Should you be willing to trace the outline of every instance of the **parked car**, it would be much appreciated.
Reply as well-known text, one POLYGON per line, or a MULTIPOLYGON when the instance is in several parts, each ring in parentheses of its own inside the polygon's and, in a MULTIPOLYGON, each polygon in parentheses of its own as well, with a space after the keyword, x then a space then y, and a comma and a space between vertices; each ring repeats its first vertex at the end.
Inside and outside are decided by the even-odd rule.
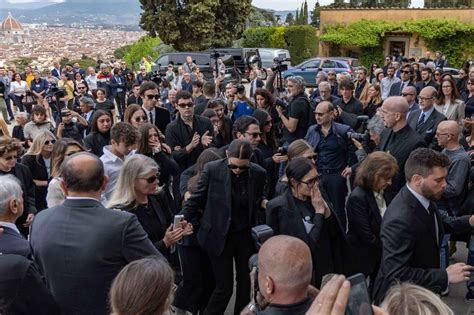
MULTIPOLYGON (((213 79, 213 72, 215 69, 216 60, 212 58, 209 53, 183 52, 177 52, 175 53, 169 53, 161 54, 155 61, 156 66, 154 67, 153 71, 159 72, 160 76, 165 76, 168 64, 173 64, 175 72, 177 72, 177 68, 185 63, 187 56, 191 56, 194 62, 199 68, 207 80, 213 79)), ((233 56, 229 55, 224 55, 221 57, 226 67, 225 79, 228 81, 240 82, 240 77, 236 69, 236 65, 233 56)))
MULTIPOLYGON (((279 58, 280 60, 291 59, 290 53, 289 51, 285 49, 263 48, 258 48, 263 68, 271 68, 273 64, 275 58, 279 58)), ((285 61, 281 63, 285 65, 289 68, 291 68, 291 61, 285 61)))
MULTIPOLYGON (((240 71, 241 77, 248 80, 250 72, 252 68, 252 64, 256 63, 260 69, 262 67, 262 63, 260 55, 258 48, 218 48, 209 50, 210 53, 215 52, 219 53, 221 55, 232 55, 235 62, 236 68, 240 71)), ((266 71, 264 75, 266 79, 266 71)))
POLYGON ((318 71, 323 70, 327 72, 330 70, 334 70, 338 73, 343 73, 353 75, 354 71, 351 65, 352 64, 356 67, 358 67, 358 60, 353 58, 335 57, 318 57, 316 58, 309 59, 283 72, 283 76, 285 79, 291 76, 302 76, 307 86, 312 87, 316 86, 315 78, 318 71), (321 65, 322 60, 323 64, 321 65))
POLYGON ((454 79, 458 79, 459 77, 459 69, 451 67, 444 67, 442 68, 443 74, 444 74, 448 73, 453 76, 454 79))

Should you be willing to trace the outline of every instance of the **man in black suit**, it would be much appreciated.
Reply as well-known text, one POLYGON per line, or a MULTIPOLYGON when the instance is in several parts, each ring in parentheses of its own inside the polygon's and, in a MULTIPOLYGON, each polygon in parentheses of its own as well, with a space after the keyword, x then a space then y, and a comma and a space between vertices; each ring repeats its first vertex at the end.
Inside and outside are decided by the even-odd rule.
POLYGON ((128 96, 127 101, 127 106, 133 104, 137 104, 141 106, 143 103, 143 101, 141 97, 140 96, 140 84, 136 83, 132 85, 132 93, 128 96))
POLYGON ((2 200, 0 208, 0 225, 3 229, 2 233, 0 233, 0 255, 5 254, 14 254, 23 256, 29 258, 31 254, 29 244, 27 240, 21 234, 15 224, 17 219, 22 216, 24 210, 22 192, 21 186, 17 179, 12 175, 0 176, 0 200, 2 200))
POLYGON ((133 213, 104 208, 99 201, 108 181, 101 161, 94 155, 82 152, 73 155, 63 162, 61 173, 62 177, 61 187, 67 197, 63 204, 44 210, 35 219, 31 227, 30 242, 34 260, 64 314, 108 314, 107 296, 112 281, 119 272, 128 262, 151 255, 160 255, 133 213))
POLYGON ((432 79, 433 70, 429 67, 426 67, 421 70, 421 78, 422 80, 416 84, 417 93, 419 94, 423 88, 428 87, 426 86, 431 86, 437 90, 439 86, 439 84, 432 79))
POLYGON ((88 96, 84 96, 79 99, 79 105, 81 112, 81 116, 86 120, 88 124, 84 131, 83 138, 85 138, 90 132, 93 124, 92 123, 95 110, 94 111, 95 104, 94 100, 90 97, 88 96))
POLYGON ((255 70, 252 70, 249 75, 250 83, 250 95, 249 93, 250 98, 255 99, 255 93, 258 88, 262 88, 264 86, 264 82, 260 79, 258 78, 257 73, 255 70))
MULTIPOLYGON (((385 100, 381 108, 381 116, 387 129, 381 132, 379 150, 387 152, 396 158, 400 170, 403 170, 407 159, 411 152, 417 148, 426 146, 423 139, 420 135, 407 124, 406 117, 406 113, 409 107, 407 101, 402 97, 390 97, 385 100)), ((404 171, 400 171, 392 180, 392 185, 387 188, 384 194, 388 204, 398 192, 405 183, 404 171)))
MULTIPOLYGON (((391 286, 398 281, 404 282, 408 281, 431 290, 438 294, 446 290, 450 283, 458 283, 469 280, 470 272, 474 267, 459 262, 444 269, 440 269, 439 245, 443 237, 443 227, 441 217, 434 202, 443 195, 446 185, 447 168, 450 160, 445 156, 431 149, 421 148, 413 152, 406 163, 405 171, 407 182, 386 210, 382 223, 381 236, 383 247, 382 262, 376 281, 374 295, 375 302, 380 303, 391 286)), ((469 219, 464 223, 469 227, 469 219)))
POLYGON ((229 146, 226 153, 228 158, 207 163, 201 175, 196 189, 185 204, 182 212, 187 220, 191 222, 201 217, 199 230, 197 237, 200 246, 208 252, 216 282, 216 286, 203 314, 224 314, 233 291, 234 264, 235 259, 236 280, 237 284, 234 314, 239 314, 248 302, 250 294, 250 283, 248 273, 248 260, 255 251, 255 247, 251 235, 251 228, 263 222, 264 213, 259 209, 263 202, 266 183, 266 172, 262 167, 250 162, 252 151, 251 144, 245 140, 234 140, 229 146))
POLYGON ((410 64, 405 64, 402 68, 400 72, 400 77, 401 81, 393 84, 390 89, 389 95, 387 96, 401 96, 404 88, 407 86, 415 86, 415 85, 411 80, 411 78, 413 74, 413 69, 410 64))
POLYGON ((57 315, 61 314, 60 309, 53 297, 44 283, 33 262, 20 255, 5 254, 0 256, 0 295, 1 299, 0 308, 0 314, 25 314, 48 315, 57 315))
POLYGON ((146 82, 141 85, 139 93, 143 101, 142 107, 144 110, 148 119, 148 122, 157 126, 160 131, 164 134, 167 126, 171 120, 169 111, 167 109, 158 106, 158 102, 160 95, 158 91, 158 87, 155 83, 150 81, 151 82, 146 82))
POLYGON ((410 127, 418 132, 423 138, 425 142, 429 147, 434 149, 438 147, 437 141, 435 136, 437 128, 440 122, 446 120, 446 117, 434 108, 434 102, 435 102, 437 93, 434 87, 429 86, 422 89, 419 96, 419 109, 412 112, 408 119, 408 123, 410 127))

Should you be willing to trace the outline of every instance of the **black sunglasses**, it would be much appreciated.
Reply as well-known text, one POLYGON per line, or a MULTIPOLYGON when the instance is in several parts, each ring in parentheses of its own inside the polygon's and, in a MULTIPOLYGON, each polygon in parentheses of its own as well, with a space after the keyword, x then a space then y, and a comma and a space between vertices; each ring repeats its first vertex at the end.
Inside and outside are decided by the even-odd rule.
POLYGON ((83 86, 79 86, 78 89, 85 89, 87 88, 83 86))
POLYGON ((411 71, 407 71, 405 70, 400 72, 403 72, 401 73, 407 74, 411 74, 411 71))
POLYGON ((158 94, 154 94, 152 95, 146 95, 146 97, 150 100, 156 99, 157 101, 160 97, 160 95, 158 94))
POLYGON ((46 140, 44 144, 46 145, 53 144, 57 141, 55 140, 46 140))
POLYGON ((155 175, 151 176, 147 178, 140 178, 146 180, 149 184, 153 183, 158 180, 158 175, 155 175))
POLYGON ((138 116, 140 117, 136 117, 135 120, 134 118, 135 122, 139 123, 141 121, 147 121, 147 117, 145 116, 138 116))
POLYGON ((227 165, 229 169, 234 170, 239 169, 243 171, 247 170, 251 167, 249 165, 239 166, 233 164, 229 164, 227 165))
POLYGON ((245 134, 247 134, 251 136, 251 137, 255 139, 256 138, 257 138, 263 134, 261 132, 257 132, 253 133, 245 132, 245 134))
POLYGON ((191 108, 195 105, 194 104, 193 102, 187 102, 189 103, 184 103, 178 104, 179 107, 184 109, 185 108, 191 108))

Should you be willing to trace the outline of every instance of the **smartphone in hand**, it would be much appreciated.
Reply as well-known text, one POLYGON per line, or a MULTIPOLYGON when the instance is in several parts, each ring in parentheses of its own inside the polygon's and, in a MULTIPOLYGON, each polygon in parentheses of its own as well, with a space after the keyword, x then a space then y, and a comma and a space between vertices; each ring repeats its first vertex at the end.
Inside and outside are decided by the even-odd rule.
POLYGON ((370 298, 368 293, 365 276, 361 272, 352 276, 347 279, 351 284, 351 289, 349 298, 345 313, 345 315, 373 315, 373 312, 370 298))

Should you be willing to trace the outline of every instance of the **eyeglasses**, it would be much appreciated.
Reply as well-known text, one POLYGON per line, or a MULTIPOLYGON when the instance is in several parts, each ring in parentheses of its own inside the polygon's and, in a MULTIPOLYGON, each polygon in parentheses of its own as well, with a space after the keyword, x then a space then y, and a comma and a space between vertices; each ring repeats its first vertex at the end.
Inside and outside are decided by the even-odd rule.
POLYGON ((74 154, 82 152, 81 150, 77 151, 72 151, 68 153, 65 154, 65 156, 70 156, 74 154))
POLYGON ((250 136, 255 139, 261 136, 262 134, 261 132, 257 132, 253 133, 246 132, 244 133, 250 136))
POLYGON ((145 95, 149 100, 153 100, 154 99, 158 100, 160 97, 160 95, 158 94, 148 94, 150 95, 145 95))
POLYGON ((411 71, 408 71, 404 70, 400 72, 406 74, 411 74, 411 71))
POLYGON ((47 140, 43 143, 46 145, 54 144, 56 141, 57 140, 47 140))
POLYGON ((147 181, 147 183, 151 184, 158 180, 159 174, 157 174, 152 176, 151 176, 147 178, 141 178, 139 179, 143 179, 147 181))
POLYGON ((193 102, 188 102, 186 103, 178 103, 178 106, 183 109, 186 108, 191 108, 195 105, 194 104, 193 102))
POLYGON ((147 121, 147 117, 145 116, 141 116, 137 117, 133 120, 138 123, 142 121, 147 121))
POLYGON ((433 98, 434 97, 424 97, 418 96, 418 100, 421 101, 429 100, 433 98))
POLYGON ((8 156, 3 158, 8 161, 14 160, 17 160, 18 158, 18 156, 14 155, 16 156, 8 156))
POLYGON ((242 171, 248 170, 251 167, 248 165, 240 166, 232 164, 229 164, 227 165, 229 169, 233 170, 240 169, 242 171))
POLYGON ((414 96, 414 94, 410 93, 402 93, 403 98, 404 97, 409 96, 414 96))
POLYGON ((314 186, 318 181, 319 183, 320 177, 319 175, 315 177, 310 179, 307 181, 299 181, 300 183, 305 184, 309 187, 310 187, 314 186))

